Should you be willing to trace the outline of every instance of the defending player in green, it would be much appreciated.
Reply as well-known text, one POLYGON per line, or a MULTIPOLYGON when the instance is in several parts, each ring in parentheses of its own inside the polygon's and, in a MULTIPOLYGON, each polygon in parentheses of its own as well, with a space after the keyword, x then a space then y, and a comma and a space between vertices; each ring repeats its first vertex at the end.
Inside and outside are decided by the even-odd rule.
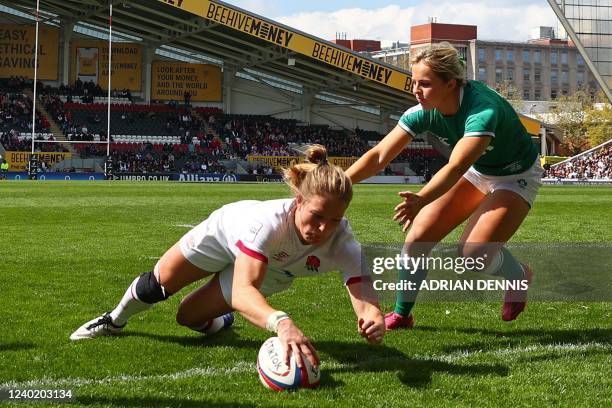
MULTIPOLYGON (((465 67, 456 49, 448 43, 441 43, 421 50, 412 58, 413 90, 419 104, 405 112, 398 124, 381 142, 365 154, 347 170, 347 175, 356 183, 376 174, 401 153, 414 138, 429 134, 452 148, 448 164, 441 168, 418 194, 408 191, 398 193, 404 200, 395 209, 395 218, 407 233, 403 252, 410 256, 427 255, 437 243, 468 218, 468 223, 460 239, 460 256, 477 258, 486 251, 488 262, 486 272, 512 280, 531 280, 531 269, 521 263, 503 246, 515 233, 529 212, 541 184, 540 178, 542 173, 536 148, 513 108, 503 97, 482 83, 465 79, 465 67)), ((398 292, 395 310, 384 316, 387 330, 412 327, 414 322, 411 312, 417 293, 398 292)), ((527 295, 526 291, 506 291, 502 313, 503 320, 514 320, 525 308, 527 295)), ((428 271, 420 270, 410 276, 400 269, 400 279, 424 280, 428 271)))

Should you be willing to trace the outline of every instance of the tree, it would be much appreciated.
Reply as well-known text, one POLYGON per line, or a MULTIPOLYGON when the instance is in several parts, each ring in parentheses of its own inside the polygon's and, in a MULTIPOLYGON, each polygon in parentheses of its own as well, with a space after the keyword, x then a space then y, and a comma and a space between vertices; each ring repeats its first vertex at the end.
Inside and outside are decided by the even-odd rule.
POLYGON ((551 116, 556 127, 561 131, 562 137, 561 147, 573 156, 589 148, 589 141, 587 137, 587 129, 586 112, 592 108, 593 104, 593 99, 588 91, 582 90, 578 90, 574 94, 560 96, 557 100, 557 104, 551 108, 551 116))
MULTIPOLYGON (((606 102, 600 102, 586 111, 586 116, 587 138, 592 148, 612 139, 612 105, 606 102)), ((601 101, 606 101, 606 98, 601 95, 597 98, 601 101)))
POLYGON ((496 83, 495 90, 511 104, 515 111, 519 112, 522 110, 524 102, 518 89, 515 84, 509 81, 505 81, 497 84, 496 83))

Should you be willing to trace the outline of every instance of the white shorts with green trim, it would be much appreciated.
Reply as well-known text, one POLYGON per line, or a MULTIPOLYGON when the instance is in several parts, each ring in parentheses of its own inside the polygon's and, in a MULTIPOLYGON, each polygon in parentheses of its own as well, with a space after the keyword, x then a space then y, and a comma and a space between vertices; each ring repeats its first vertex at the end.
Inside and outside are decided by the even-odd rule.
POLYGON ((462 176, 482 192, 486 194, 492 193, 497 190, 507 190, 512 191, 521 196, 531 208, 542 183, 541 178, 544 171, 540 164, 540 157, 538 156, 532 166, 524 172, 519 174, 504 176, 494 176, 482 174, 472 167, 462 176))

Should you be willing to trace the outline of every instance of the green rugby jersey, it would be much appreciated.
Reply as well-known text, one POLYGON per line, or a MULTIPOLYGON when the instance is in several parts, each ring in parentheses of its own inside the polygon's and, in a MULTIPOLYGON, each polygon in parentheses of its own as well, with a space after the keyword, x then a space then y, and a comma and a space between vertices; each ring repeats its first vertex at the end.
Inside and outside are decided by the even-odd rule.
POLYGON ((499 176, 516 174, 526 171, 534 162, 538 154, 537 149, 512 106, 501 96, 481 82, 469 80, 462 90, 459 109, 457 113, 451 116, 444 116, 436 109, 428 111, 422 109, 421 105, 417 105, 404 113, 399 121, 399 125, 414 137, 430 133, 452 148, 463 137, 473 137, 492 136, 491 141, 485 152, 473 165, 476 170, 487 175, 499 176))

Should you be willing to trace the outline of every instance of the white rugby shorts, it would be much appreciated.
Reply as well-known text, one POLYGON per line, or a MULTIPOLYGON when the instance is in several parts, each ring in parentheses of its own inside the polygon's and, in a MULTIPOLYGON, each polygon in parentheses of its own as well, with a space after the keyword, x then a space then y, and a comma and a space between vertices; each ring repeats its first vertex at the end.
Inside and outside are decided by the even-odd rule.
MULTIPOLYGON (((186 259, 191 263, 204 271, 212 273, 218 273, 221 288, 223 296, 227 304, 231 306, 234 269, 234 261, 218 241, 215 237, 218 235, 215 230, 218 222, 213 218, 217 215, 214 212, 210 217, 185 234, 179 241, 179 245, 181 252, 186 259)), ((260 291, 265 297, 280 292, 289 288, 294 278, 284 276, 269 270, 268 269, 264 278, 260 291)))
POLYGON ((497 190, 507 190, 512 191, 519 195, 532 207, 539 189, 542 184, 541 178, 544 171, 540 164, 540 157, 538 156, 532 166, 524 172, 518 174, 503 176, 495 176, 482 174, 472 167, 462 176, 482 192, 486 194, 492 193, 497 190))

